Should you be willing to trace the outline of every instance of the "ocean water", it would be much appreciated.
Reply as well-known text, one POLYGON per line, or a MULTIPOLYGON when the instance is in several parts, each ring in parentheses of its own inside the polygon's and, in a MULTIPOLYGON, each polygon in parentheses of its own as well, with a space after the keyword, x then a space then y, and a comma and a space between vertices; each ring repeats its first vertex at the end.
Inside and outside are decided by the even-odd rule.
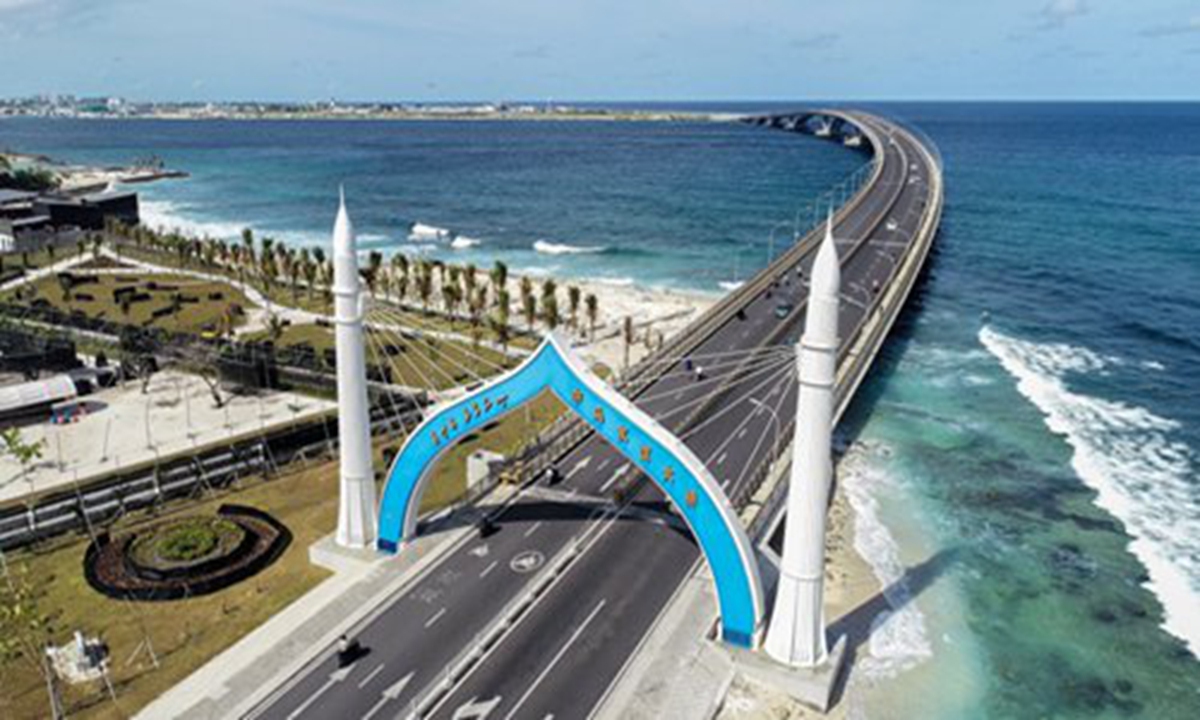
POLYGON ((636 283, 718 293, 722 283, 743 279, 765 264, 772 249, 772 227, 780 248, 795 222, 795 207, 861 167, 867 157, 832 144, 732 123, 490 122, 188 122, 54 121, 15 119, 0 122, 0 144, 84 163, 120 164, 153 154, 194 175, 191 180, 141 186, 145 222, 220 237, 236 237, 246 225, 294 244, 327 243, 339 185, 344 183, 362 247, 486 264, 502 259, 518 272, 590 277, 619 285, 636 283))
MULTIPOLYGON (((839 480, 856 511, 856 543, 885 587, 884 602, 868 606, 873 633, 855 640, 854 717, 1200 718, 1200 300, 1200 104, 892 104, 875 109, 917 124, 938 143, 946 164, 947 211, 925 279, 839 433, 850 446, 839 480)), ((485 263, 499 257, 519 269, 714 292, 766 262, 771 228, 782 238, 798 204, 861 165, 863 157, 831 143, 736 125, 560 123, 121 123, 0 120, 0 145, 91 162, 121 162, 154 152, 195 175, 191 180, 144 187, 150 218, 224 236, 249 225, 292 242, 323 242, 330 226, 336 185, 345 181, 358 227, 369 244, 485 263)), ((734 104, 709 108, 734 111, 758 108, 734 104)))

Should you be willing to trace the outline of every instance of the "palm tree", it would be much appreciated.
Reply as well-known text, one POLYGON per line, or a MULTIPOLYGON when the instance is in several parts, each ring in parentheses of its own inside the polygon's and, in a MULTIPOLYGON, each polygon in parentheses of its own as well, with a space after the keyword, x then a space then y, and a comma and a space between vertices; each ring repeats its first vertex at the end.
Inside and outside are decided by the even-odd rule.
POLYGON ((570 324, 572 329, 578 329, 578 313, 581 297, 581 290, 576 286, 572 285, 567 288, 570 324))
POLYGON ((496 335, 497 339, 502 345, 506 353, 509 339, 510 298, 507 290, 501 289, 496 294, 495 314, 493 320, 493 329, 496 335))
POLYGON ((313 261, 310 249, 306 247, 301 249, 299 256, 300 273, 303 275, 307 288, 307 298, 311 301, 313 295, 316 276, 316 265, 313 261))
POLYGON ((544 297, 543 302, 542 314, 543 320, 548 329, 552 331, 556 329, 559 323, 560 319, 557 302, 557 295, 552 293, 544 297))
POLYGON ((585 306, 585 311, 588 319, 590 340, 595 343, 595 328, 598 317, 598 300, 595 294, 589 292, 584 300, 585 306))
POLYGON ((417 284, 416 289, 422 305, 423 312, 428 313, 428 308, 433 289, 433 269, 429 262, 425 260, 421 260, 417 270, 417 284))
POLYGON ((368 264, 363 273, 366 280, 371 297, 374 299, 383 261, 383 256, 378 250, 372 250, 368 256, 368 264))
POLYGON ((625 316, 623 327, 624 347, 624 368, 628 371, 630 359, 630 347, 635 340, 634 325, 633 320, 631 316, 625 316))
POLYGON ((254 236, 253 231, 249 228, 244 228, 241 233, 242 249, 242 263, 247 266, 253 265, 255 261, 254 257, 255 253, 254 236))
POLYGON ((453 317, 456 314, 457 308, 462 298, 462 289, 456 284, 450 284, 442 288, 442 296, 447 314, 453 317))
POLYGON ((501 345, 506 355, 510 338, 509 321, 509 311, 507 305, 498 305, 495 310, 495 313, 492 319, 492 328, 497 340, 501 345))
POLYGON ((522 311, 529 329, 532 330, 535 321, 537 317, 537 303, 536 298, 531 291, 522 295, 521 301, 522 303, 522 311))
POLYGON ((264 292, 269 293, 274 273, 274 264, 275 260, 274 251, 274 239, 265 235, 259 241, 259 250, 257 262, 257 270, 264 287, 264 292))
POLYGON ((533 283, 527 275, 521 278, 519 285, 519 294, 522 308, 529 304, 527 298, 531 298, 533 295, 533 283))
POLYGON ((498 300, 498 293, 507 289, 508 269, 504 262, 496 261, 493 268, 490 273, 490 277, 496 294, 498 300))
POLYGON ((409 265, 407 257, 401 253, 397 253, 391 257, 391 262, 393 274, 396 281, 397 297, 397 301, 402 301, 407 294, 408 285, 409 265))

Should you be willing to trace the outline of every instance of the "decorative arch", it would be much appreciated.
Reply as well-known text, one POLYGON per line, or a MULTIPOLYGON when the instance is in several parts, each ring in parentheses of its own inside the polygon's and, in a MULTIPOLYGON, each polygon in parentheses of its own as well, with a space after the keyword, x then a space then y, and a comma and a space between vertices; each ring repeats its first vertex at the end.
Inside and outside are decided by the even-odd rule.
POLYGON ((751 648, 757 641, 764 614, 763 592, 753 547, 729 501, 707 468, 683 442, 593 373, 554 333, 520 366, 451 403, 426 418, 408 438, 389 470, 380 507, 378 548, 392 554, 416 535, 420 502, 437 458, 462 438, 548 389, 652 480, 670 498, 698 542, 713 575, 719 600, 723 638, 731 644, 751 648))

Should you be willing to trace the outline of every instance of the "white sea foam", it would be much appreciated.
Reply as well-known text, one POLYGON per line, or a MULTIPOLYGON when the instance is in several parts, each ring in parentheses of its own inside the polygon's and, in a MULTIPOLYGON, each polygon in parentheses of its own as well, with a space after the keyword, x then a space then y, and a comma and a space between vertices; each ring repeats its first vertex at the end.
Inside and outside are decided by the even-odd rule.
POLYGON ((417 242, 439 241, 448 239, 451 235, 450 231, 446 229, 417 222, 410 229, 408 239, 417 242))
POLYGON ((979 340, 1017 381, 1018 390, 1043 412, 1048 429, 1064 438, 1073 449, 1072 466, 1078 476, 1097 493, 1099 505, 1123 522, 1132 539, 1131 550, 1149 571, 1148 588, 1162 601, 1165 611, 1164 629, 1184 641, 1194 655, 1200 656, 1200 486, 1195 483, 1196 469, 1192 450, 1172 437, 1180 424, 1143 408, 1077 393, 1067 387, 1066 378, 1070 374, 1101 372, 1115 361, 1082 348, 1061 344, 1040 344, 1007 336, 986 326, 979 332, 979 340))
POLYGON ((604 252, 606 248, 602 246, 577 246, 560 243, 554 243, 543 240, 538 240, 533 243, 533 250, 539 253, 553 255, 584 254, 595 254, 604 252))
POLYGON ((603 285, 617 287, 630 287, 635 284, 635 280, 630 277, 597 277, 589 279, 593 282, 603 285))
POLYGON ((209 237, 226 240, 238 239, 246 225, 226 222, 198 219, 189 215, 186 207, 182 207, 170 201, 143 199, 139 203, 140 222, 145 226, 160 231, 174 231, 194 237, 209 237))
POLYGON ((473 248, 481 244, 480 240, 461 235, 457 235, 450 243, 451 248, 458 250, 473 248))
POLYGON ((731 291, 736 290, 744 285, 744 281, 720 281, 718 284, 722 290, 731 291))
POLYGON ((860 444, 852 447, 839 464, 839 481, 854 512, 854 544, 856 552, 867 561, 882 587, 890 609, 878 615, 873 621, 868 645, 869 657, 863 659, 861 666, 864 675, 870 678, 892 677, 917 665, 932 656, 933 651, 927 636, 924 615, 911 596, 905 577, 906 567, 900 556, 898 544, 879 515, 879 496, 889 491, 893 482, 884 469, 881 460, 890 457, 890 452, 883 452, 860 444))

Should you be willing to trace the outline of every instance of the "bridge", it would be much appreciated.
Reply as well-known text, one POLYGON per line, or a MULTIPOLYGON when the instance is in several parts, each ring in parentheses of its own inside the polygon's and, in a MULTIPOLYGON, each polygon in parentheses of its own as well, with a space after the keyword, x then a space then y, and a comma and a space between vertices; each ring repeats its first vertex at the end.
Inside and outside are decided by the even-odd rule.
MULTIPOLYGON (((327 647, 255 709, 253 716, 274 718, 409 717, 525 717, 586 718, 604 701, 609 689, 686 580, 704 569, 703 554, 656 484, 649 483, 608 440, 584 426, 572 443, 545 460, 561 471, 559 483, 532 482, 494 516, 500 531, 483 541, 473 534, 434 561, 418 578, 368 616, 353 632, 373 652, 341 682, 332 652, 327 647)), ((807 282, 823 228, 817 227, 794 243, 757 276, 727 296, 671 343, 644 362, 623 390, 631 402, 685 442, 692 455, 701 458, 740 514, 753 541, 766 545, 780 525, 780 487, 771 492, 772 467, 786 459, 791 411, 796 401, 796 382, 767 382, 786 376, 789 353, 804 326, 807 282), (702 357, 705 378, 697 382, 692 362, 702 357)), ((837 206, 833 221, 842 273, 837 416, 849 405, 917 280, 939 226, 943 199, 941 168, 935 148, 916 131, 881 117, 858 111, 822 110, 746 119, 769 128, 830 138, 871 153, 860 188, 837 206)))

